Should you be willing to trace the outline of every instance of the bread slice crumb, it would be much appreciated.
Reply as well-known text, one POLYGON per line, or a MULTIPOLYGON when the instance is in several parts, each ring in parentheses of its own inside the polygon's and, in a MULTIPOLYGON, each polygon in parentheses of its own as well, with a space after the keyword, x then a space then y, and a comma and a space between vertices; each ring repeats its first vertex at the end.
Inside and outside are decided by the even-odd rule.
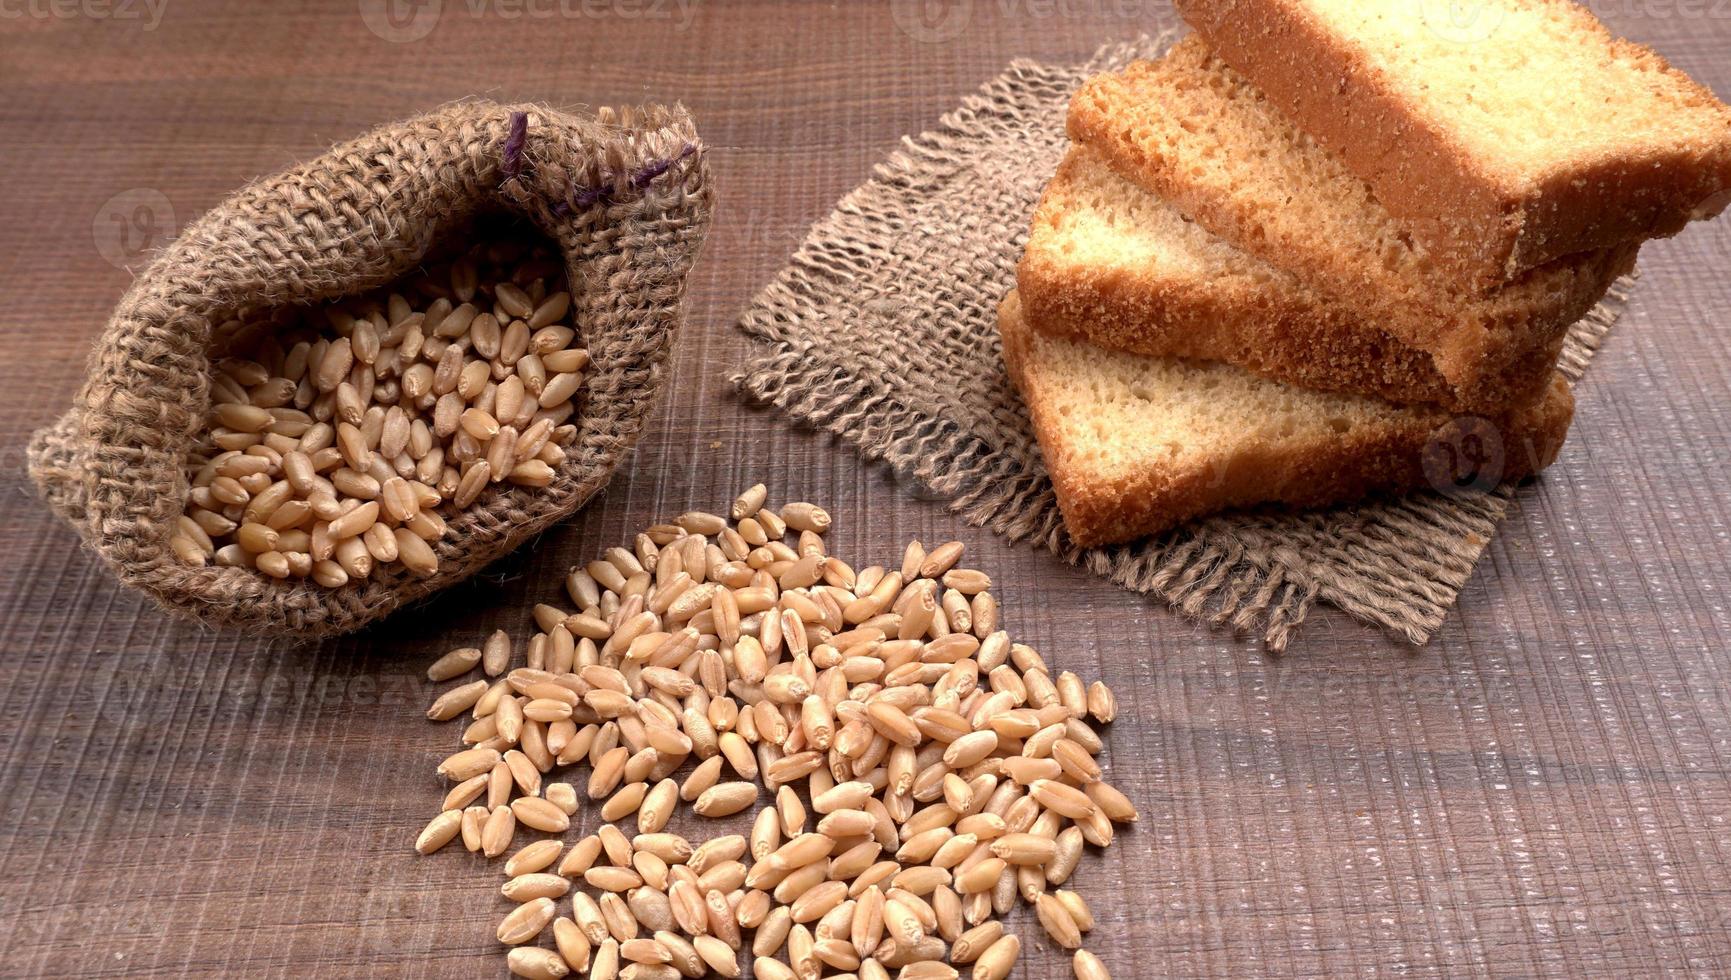
POLYGON ((1475 0, 1470 4, 1336 0, 1178 0, 1178 9, 1216 51, 1304 128, 1335 151, 1441 265, 1477 286, 1502 282, 1563 256, 1634 239, 1674 234, 1692 219, 1711 217, 1731 202, 1731 108, 1645 46, 1616 37, 1583 6, 1568 0, 1475 0))
POLYGON ((1358 500, 1369 494, 1522 477, 1553 462, 1572 418, 1573 394, 1557 375, 1538 399, 1496 418, 1462 417, 1437 409, 1405 408, 1367 397, 1315 391, 1277 382, 1224 363, 1128 354, 1030 330, 1023 316, 1021 298, 1013 290, 999 308, 999 327, 1007 368, 1027 407, 1069 534, 1082 547, 1132 540, 1214 512, 1269 503, 1312 507, 1358 500))

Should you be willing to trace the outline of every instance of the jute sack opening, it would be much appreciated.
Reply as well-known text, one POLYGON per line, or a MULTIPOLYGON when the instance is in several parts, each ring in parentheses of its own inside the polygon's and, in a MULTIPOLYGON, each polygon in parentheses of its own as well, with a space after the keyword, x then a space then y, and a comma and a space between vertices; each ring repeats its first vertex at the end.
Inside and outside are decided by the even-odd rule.
POLYGON ((602 487, 635 440, 663 384, 677 326, 684 282, 707 227, 712 203, 703 147, 685 110, 654 107, 582 118, 540 107, 467 102, 383 128, 239 192, 185 230, 133 283, 96 343, 86 383, 63 419, 34 436, 29 451, 29 470, 48 502, 128 585, 143 590, 165 607, 217 626, 318 636, 354 630, 418 598, 457 583, 582 506, 602 487), (284 307, 314 305, 378 288, 411 271, 433 246, 487 213, 507 213, 531 224, 563 254, 572 297, 572 320, 592 358, 572 419, 579 431, 551 486, 535 489, 496 484, 464 512, 446 511, 450 529, 435 546, 440 568, 424 579, 395 564, 378 568, 371 579, 331 590, 310 581, 276 580, 249 569, 186 566, 169 550, 169 539, 190 491, 185 461, 206 429, 212 356, 219 325, 284 307))

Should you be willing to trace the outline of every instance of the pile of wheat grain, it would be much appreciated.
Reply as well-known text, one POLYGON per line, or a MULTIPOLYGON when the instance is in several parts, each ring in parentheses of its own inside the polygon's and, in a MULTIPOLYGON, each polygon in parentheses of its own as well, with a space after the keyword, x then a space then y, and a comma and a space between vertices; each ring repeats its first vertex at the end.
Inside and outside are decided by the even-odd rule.
POLYGON ((969 963, 975 980, 1007 977, 1022 945, 997 918, 1026 901, 1051 940, 1072 951, 1079 980, 1106 980, 1107 970, 1081 943, 1095 921, 1086 901, 1066 885, 1086 844, 1108 846, 1116 823, 1136 820, 1134 805, 1103 779, 1095 723, 1111 722, 1117 707, 1109 688, 1050 668, 1039 654, 1002 630, 987 574, 961 565, 963 544, 908 545, 899 568, 853 568, 824 547, 830 515, 807 502, 769 510, 762 484, 735 500, 730 517, 690 512, 571 572, 565 585, 574 610, 540 604, 521 667, 508 634, 444 654, 427 672, 432 681, 455 680, 480 667, 487 676, 445 689, 427 712, 434 720, 469 719, 460 750, 437 767, 454 785, 415 845, 426 854, 453 841, 493 859, 511 852, 520 829, 542 836, 508 855, 502 894, 517 905, 497 928, 513 973, 555 978, 586 970, 591 980, 653 980, 743 973, 739 953, 749 947, 757 978, 954 978, 969 963), (695 842, 664 830, 679 800, 704 816, 725 817, 755 806, 766 791, 773 801, 758 812, 750 833, 695 842), (564 840, 582 796, 598 803, 604 824, 596 834, 564 840), (583 787, 544 778, 581 764, 589 769, 583 787), (616 824, 634 817, 635 835, 616 824))
POLYGON ((474 245, 464 254, 386 291, 300 314, 298 323, 230 325, 230 348, 246 352, 214 364, 208 451, 191 461, 189 500, 170 545, 186 564, 253 568, 275 578, 309 578, 331 588, 369 577, 378 563, 399 563, 418 575, 431 575, 439 564, 431 546, 447 529, 437 507, 467 508, 489 485, 547 486, 576 431, 567 421, 590 359, 567 321, 572 305, 559 261, 546 251, 500 241, 474 245))

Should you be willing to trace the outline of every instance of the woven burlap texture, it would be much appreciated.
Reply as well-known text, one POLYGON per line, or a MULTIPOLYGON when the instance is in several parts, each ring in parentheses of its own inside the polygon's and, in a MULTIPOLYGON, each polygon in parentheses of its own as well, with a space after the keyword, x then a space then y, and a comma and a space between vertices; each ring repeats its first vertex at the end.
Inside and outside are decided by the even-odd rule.
MULTIPOLYGON (((1260 630, 1269 649, 1280 652, 1318 599, 1421 644, 1439 627, 1509 504, 1514 486, 1462 494, 1428 493, 1320 512, 1231 514, 1204 520, 1157 538, 1124 546, 1081 550, 1069 542, 1024 409, 1005 372, 995 327, 997 304, 1012 286, 1032 208, 1065 149, 1064 120, 1069 96, 1087 77, 1163 51, 1170 37, 1106 46, 1086 63, 1065 67, 1018 61, 928 132, 912 137, 812 230, 789 262, 742 316, 740 327, 769 345, 732 378, 748 397, 836 435, 870 459, 886 461, 943 497, 966 519, 1016 540, 1030 540, 1128 589, 1158 595, 1187 614, 1240 630, 1260 630)), ((1559 368, 1573 381, 1618 316, 1632 279, 1626 279, 1569 333, 1559 368)))
POLYGON ((125 584, 141 589, 167 608, 217 626, 318 636, 350 631, 463 579, 582 506, 606 481, 635 440, 664 380, 678 322, 685 277, 708 226, 712 199, 702 143, 684 109, 656 107, 579 116, 535 106, 506 106, 478 101, 454 104, 335 147, 324 156, 245 187, 184 231, 135 280, 99 337, 75 405, 57 424, 36 434, 29 449, 29 470, 46 498, 125 584), (369 580, 337 589, 231 568, 185 566, 170 553, 167 540, 188 494, 186 460, 206 425, 213 329, 263 310, 319 303, 383 286, 416 266, 429 249, 483 213, 526 218, 563 253, 573 296, 573 316, 594 362, 578 397, 577 436, 549 488, 491 488, 467 511, 448 514, 449 531, 435 547, 440 569, 422 579, 395 565, 380 568, 369 580))

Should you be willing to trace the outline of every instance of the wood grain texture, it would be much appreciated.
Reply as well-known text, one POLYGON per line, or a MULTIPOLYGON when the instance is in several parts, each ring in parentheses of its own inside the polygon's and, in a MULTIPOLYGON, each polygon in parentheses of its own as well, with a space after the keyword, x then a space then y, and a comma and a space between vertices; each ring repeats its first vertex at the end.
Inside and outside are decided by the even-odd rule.
MULTIPOLYGON (((365 27, 366 0, 246 5, 169 0, 158 23, 32 13, 17 3, 0 15, 0 290, 0 452, 4 452, 0 579, 0 752, 0 945, 6 975, 460 975, 504 972, 491 929, 502 908, 495 871, 456 853, 420 860, 408 846, 442 790, 431 769, 456 735, 420 720, 426 661, 446 648, 527 624, 526 605, 557 592, 561 572, 654 517, 722 503, 749 481, 825 502, 838 517, 837 549, 860 562, 891 559, 905 537, 965 539, 997 581, 1007 624, 1057 665, 1108 680, 1123 704, 1107 745, 1112 777, 1140 804, 1145 819, 1079 873, 1103 926, 1091 943, 1118 975, 1728 975, 1731 963, 1731 614, 1725 589, 1731 562, 1731 342, 1731 223, 1720 221, 1648 247, 1634 304, 1582 384, 1574 433, 1559 462, 1520 502, 1439 638, 1412 651, 1324 609, 1279 661, 1031 551, 962 527, 910 485, 731 397, 722 376, 746 351, 731 319, 819 216, 905 134, 924 128, 1012 58, 1081 59, 1101 42, 1171 24, 1170 10, 1149 0, 983 0, 807 5, 706 2, 657 20, 625 0, 511 18, 515 3, 449 0, 430 35, 395 44, 365 27), (474 93, 566 105, 683 99, 714 151, 722 210, 694 277, 675 386, 628 467, 587 511, 468 587, 363 635, 313 648, 213 634, 170 621, 114 584, 24 485, 22 445, 75 391, 88 343, 130 276, 121 265, 241 184, 385 120, 474 93)), ((1721 5, 1613 0, 1594 9, 1723 93, 1731 92, 1731 11, 1721 5)), ((1030 939, 1019 976, 1062 976, 1068 965, 1020 912, 1012 924, 1030 939)))

